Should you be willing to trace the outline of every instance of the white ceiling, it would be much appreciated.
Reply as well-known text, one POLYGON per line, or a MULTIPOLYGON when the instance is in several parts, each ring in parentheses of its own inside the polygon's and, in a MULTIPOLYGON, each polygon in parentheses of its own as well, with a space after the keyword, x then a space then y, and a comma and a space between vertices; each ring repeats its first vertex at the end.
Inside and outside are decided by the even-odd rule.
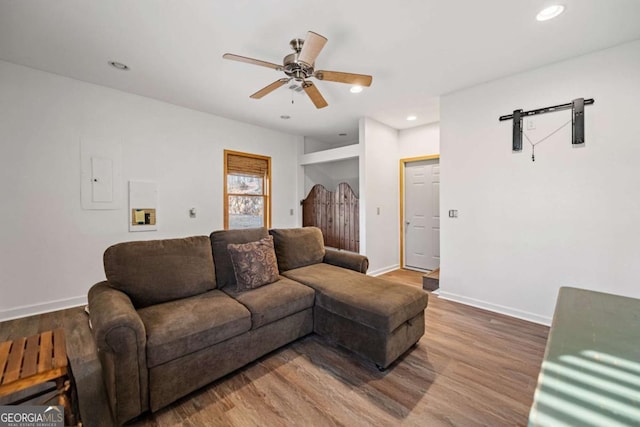
POLYGON ((290 0, 93 0, 0 0, 0 59, 210 113, 291 133, 335 142, 342 131, 352 140, 360 117, 370 116, 399 130, 439 120, 439 95, 472 85, 640 38, 640 0, 561 0, 567 11, 556 20, 540 23, 535 20, 536 13, 551 2, 544 0, 402 0, 394 2, 355 0, 294 1, 290 0), (290 52, 289 39, 303 37, 309 29, 328 37, 328 43, 316 61, 316 68, 374 75, 373 85, 359 94, 350 94, 348 84, 315 82, 330 106, 318 111, 303 93, 295 93, 283 87, 260 100, 249 99, 250 94, 283 76, 279 71, 221 59, 228 52, 278 63, 290 52), (107 65, 112 59, 126 64, 132 69, 123 73, 107 65), (409 113, 419 116, 413 123, 404 120, 409 113), (290 115, 291 120, 282 120, 279 115, 290 115))

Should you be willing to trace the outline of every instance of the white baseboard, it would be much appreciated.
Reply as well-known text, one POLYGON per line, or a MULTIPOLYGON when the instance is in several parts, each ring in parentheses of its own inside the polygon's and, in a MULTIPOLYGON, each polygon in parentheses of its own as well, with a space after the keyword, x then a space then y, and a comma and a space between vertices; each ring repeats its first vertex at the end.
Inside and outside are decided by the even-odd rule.
POLYGON ((550 326, 552 321, 551 317, 542 316, 532 313, 480 300, 450 293, 440 289, 439 298, 456 302, 482 309, 502 314, 540 324, 550 326))
POLYGON ((373 276, 377 276, 396 270, 400 268, 398 264, 393 264, 395 265, 385 267, 375 270, 367 272, 367 275, 373 276))
POLYGON ((79 296, 70 298, 57 300, 48 302, 22 306, 8 309, 0 310, 0 322, 24 317, 34 315, 55 311, 70 308, 87 304, 87 296, 79 296))

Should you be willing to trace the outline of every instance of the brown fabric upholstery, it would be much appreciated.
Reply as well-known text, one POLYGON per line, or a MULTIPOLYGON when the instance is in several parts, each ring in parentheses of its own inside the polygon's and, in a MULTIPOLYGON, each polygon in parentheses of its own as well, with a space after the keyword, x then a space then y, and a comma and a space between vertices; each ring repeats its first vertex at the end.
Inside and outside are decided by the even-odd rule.
MULTIPOLYGON (((159 366, 149 369, 150 397, 150 409, 155 411, 190 393, 280 347, 308 334, 313 331, 313 309, 310 308, 259 328, 229 339, 217 344, 159 366)), ((211 420, 211 425, 216 425, 215 420, 211 420)))
POLYGON ((281 276, 278 281, 246 292, 237 292, 232 287, 228 287, 223 290, 239 302, 248 308, 251 313, 252 323, 252 329, 256 329, 275 321, 281 319, 305 309, 313 307, 315 298, 315 291, 308 287, 281 276))
POLYGON ((214 231, 210 236, 210 242, 215 263, 215 271, 217 283, 217 287, 221 289, 229 285, 236 285, 235 274, 230 256, 226 245, 231 244, 247 243, 257 241, 268 236, 269 234, 266 228, 248 228, 250 229, 228 230, 224 230, 214 231))
POLYGON ((276 282, 243 292, 237 292, 234 270, 226 245, 257 241, 269 235, 265 228, 213 232, 210 241, 202 237, 144 242, 131 242, 113 246, 105 252, 105 271, 109 280, 94 286, 89 293, 91 318, 109 401, 117 423, 122 424, 150 409, 154 411, 278 348, 314 331, 384 367, 388 366, 424 334, 424 312, 427 302, 427 294, 418 289, 363 275, 369 265, 366 257, 346 252, 325 251, 320 230, 316 228, 272 230, 279 270, 284 273, 276 282))
POLYGON ((92 331, 98 350, 98 355, 101 362, 104 382, 111 409, 116 423, 121 424, 149 409, 149 388, 146 358, 146 332, 143 324, 127 295, 109 286, 107 282, 102 282, 93 286, 89 291, 88 298, 92 331))
POLYGON ((321 263, 287 271, 283 275, 317 290, 316 305, 341 316, 383 332, 390 332, 406 321, 425 309, 427 305, 427 293, 419 289, 409 286, 395 283, 379 278, 369 276, 329 264, 321 263))
POLYGON ((349 269, 363 274, 367 272, 369 265, 369 261, 367 257, 356 253, 345 251, 341 251, 333 249, 325 248, 325 255, 323 261, 325 263, 349 269))
POLYGON ((228 244, 228 251, 231 258, 236 280, 236 290, 240 292, 257 288, 264 285, 272 283, 278 280, 279 276, 277 261, 274 249, 272 236, 268 236, 255 242, 240 244, 228 244))
POLYGON ((251 329, 251 314, 243 305, 219 290, 215 290, 192 297, 147 307, 138 311, 147 332, 147 365, 151 367, 159 365, 210 346, 234 336, 241 334, 251 329))
POLYGON ((328 311, 317 305, 314 309, 314 332, 370 360, 382 368, 386 368, 418 341, 424 333, 425 324, 424 319, 424 312, 419 313, 399 326, 392 332, 384 332, 372 328, 328 311))
POLYGON ((280 273, 293 269, 313 264, 321 263, 325 255, 325 251, 323 237, 320 229, 315 227, 303 227, 305 228, 285 229, 273 229, 268 231, 274 237, 274 244, 280 273))
POLYGON ((209 239, 205 236, 198 236, 179 239, 171 239, 120 243, 109 247, 104 254, 104 265, 106 276, 111 286, 126 293, 135 307, 139 308, 196 295, 216 288, 213 261, 209 239))

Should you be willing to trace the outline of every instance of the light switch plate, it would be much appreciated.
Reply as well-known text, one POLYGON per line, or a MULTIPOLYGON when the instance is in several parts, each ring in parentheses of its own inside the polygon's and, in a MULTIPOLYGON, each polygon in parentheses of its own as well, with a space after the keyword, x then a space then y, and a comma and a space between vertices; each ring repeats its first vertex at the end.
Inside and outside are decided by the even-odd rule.
POLYGON ((534 120, 532 119, 527 119, 527 130, 534 130, 536 129, 536 125, 534 120))

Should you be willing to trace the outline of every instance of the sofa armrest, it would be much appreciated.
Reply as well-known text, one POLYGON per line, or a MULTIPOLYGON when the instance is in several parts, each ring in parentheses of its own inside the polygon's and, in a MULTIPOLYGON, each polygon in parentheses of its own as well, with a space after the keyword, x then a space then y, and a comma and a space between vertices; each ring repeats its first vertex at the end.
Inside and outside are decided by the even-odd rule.
POLYGON ((90 288, 88 297, 90 317, 93 335, 96 343, 104 380, 114 420, 120 425, 149 409, 148 386, 148 372, 146 362, 146 331, 141 319, 126 294, 113 288, 106 282, 101 282, 90 288))
POLYGON ((326 248, 323 262, 329 264, 353 270, 365 274, 369 266, 369 262, 367 257, 356 253, 344 251, 340 251, 326 248))

